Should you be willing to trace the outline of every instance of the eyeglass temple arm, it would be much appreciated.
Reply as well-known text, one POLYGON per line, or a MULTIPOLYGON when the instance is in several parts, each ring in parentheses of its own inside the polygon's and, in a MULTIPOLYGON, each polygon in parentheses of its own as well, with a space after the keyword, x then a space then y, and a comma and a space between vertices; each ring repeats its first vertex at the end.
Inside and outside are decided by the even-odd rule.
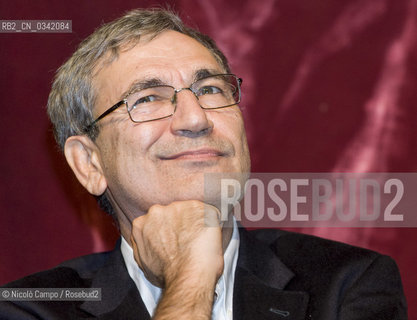
POLYGON ((120 101, 119 102, 107 110, 97 118, 91 123, 87 126, 86 126, 84 131, 87 133, 89 132, 96 123, 118 108, 122 105, 126 103, 126 101, 125 99, 120 101))

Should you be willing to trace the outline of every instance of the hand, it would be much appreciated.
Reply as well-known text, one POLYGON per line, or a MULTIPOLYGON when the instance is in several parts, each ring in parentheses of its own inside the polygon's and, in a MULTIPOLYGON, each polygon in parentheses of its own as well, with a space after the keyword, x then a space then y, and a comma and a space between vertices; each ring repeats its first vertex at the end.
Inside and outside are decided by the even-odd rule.
POLYGON ((166 206, 156 205, 152 206, 146 215, 136 218, 132 224, 131 241, 136 261, 149 281, 155 285, 164 288, 174 283, 180 279, 185 279, 189 286, 199 284, 206 284, 213 288, 223 271, 223 258, 221 228, 219 224, 219 211, 215 207, 196 200, 174 202, 166 206))
POLYGON ((132 224, 131 241, 136 261, 149 281, 158 286, 164 288, 161 300, 159 302, 153 318, 158 320, 173 319, 195 320, 202 319, 207 320, 211 318, 215 284, 222 273, 224 262, 223 257, 221 228, 219 224, 219 211, 214 207, 199 201, 176 201, 166 206, 156 205, 151 207, 146 215, 136 218, 132 224))

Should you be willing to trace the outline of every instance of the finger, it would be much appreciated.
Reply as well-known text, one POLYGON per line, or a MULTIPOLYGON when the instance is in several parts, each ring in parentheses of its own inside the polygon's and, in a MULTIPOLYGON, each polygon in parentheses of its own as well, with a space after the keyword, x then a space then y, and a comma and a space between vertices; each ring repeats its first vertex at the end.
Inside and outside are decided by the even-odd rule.
POLYGON ((217 208, 213 206, 208 204, 204 204, 204 221, 206 226, 213 227, 222 227, 223 223, 220 219, 220 212, 217 208))
POLYGON ((135 218, 132 222, 131 238, 132 247, 134 255, 135 260, 141 269, 143 270, 143 264, 141 256, 141 250, 143 250, 143 248, 141 248, 141 244, 143 244, 143 238, 142 234, 143 230, 143 225, 144 227, 146 217, 145 216, 141 216, 137 218, 135 218))
POLYGON ((140 257, 139 256, 139 252, 137 244, 135 238, 134 239, 133 234, 131 234, 131 238, 130 238, 133 251, 134 257, 135 260, 140 268, 143 269, 143 268, 140 257))

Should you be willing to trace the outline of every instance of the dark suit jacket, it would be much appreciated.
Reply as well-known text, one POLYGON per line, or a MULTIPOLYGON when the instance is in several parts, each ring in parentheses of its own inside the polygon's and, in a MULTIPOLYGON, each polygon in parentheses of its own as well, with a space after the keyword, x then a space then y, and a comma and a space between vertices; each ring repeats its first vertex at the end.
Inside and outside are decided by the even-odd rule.
MULTIPOLYGON (((241 240, 235 278, 233 307, 234 319, 270 319, 279 320, 300 319, 333 320, 371 319, 380 320, 407 319, 406 305, 399 273, 394 260, 371 251, 311 236, 276 230, 259 230, 249 232, 240 228, 241 240)), ((119 320, 136 319, 149 319, 149 315, 134 283, 129 276, 118 244, 112 252, 90 255, 67 262, 53 269, 35 274, 9 284, 8 287, 102 288, 102 301, 0 302, 0 319, 115 319, 119 320)))

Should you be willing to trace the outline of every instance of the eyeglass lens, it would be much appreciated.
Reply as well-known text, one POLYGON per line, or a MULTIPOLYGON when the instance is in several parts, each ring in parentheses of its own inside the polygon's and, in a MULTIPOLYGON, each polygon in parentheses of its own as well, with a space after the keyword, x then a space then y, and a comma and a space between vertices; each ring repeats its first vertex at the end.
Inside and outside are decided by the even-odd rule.
MULTIPOLYGON (((126 98, 128 111, 133 121, 138 122, 142 122, 167 117, 173 114, 175 109, 174 105, 176 92, 182 91, 167 85, 160 85, 142 89, 132 93, 126 98)), ((192 91, 197 98, 201 107, 205 109, 211 109, 222 108, 239 103, 240 95, 239 81, 237 77, 233 75, 214 75, 199 80, 193 83, 190 88, 184 88, 192 91)))

